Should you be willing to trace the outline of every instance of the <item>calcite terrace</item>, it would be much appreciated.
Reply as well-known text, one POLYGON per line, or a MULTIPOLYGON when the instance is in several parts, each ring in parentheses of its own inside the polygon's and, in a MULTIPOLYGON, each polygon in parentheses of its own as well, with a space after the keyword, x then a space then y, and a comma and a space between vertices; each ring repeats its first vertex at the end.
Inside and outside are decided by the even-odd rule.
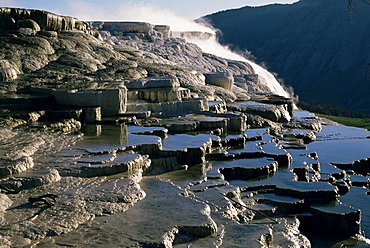
POLYGON ((96 22, 91 24, 41 11, 1 8, 1 24, 11 20, 14 25, 1 31, 1 48, 0 147, 0 224, 0 246, 7 247, 181 247, 188 246, 211 247, 308 247, 323 243, 340 246, 349 242, 366 245, 368 241, 362 231, 361 219, 370 219, 365 207, 369 200, 365 199, 369 185, 366 176, 366 148, 369 144, 368 131, 340 126, 322 125, 322 120, 311 114, 294 110, 293 101, 264 90, 251 66, 244 62, 234 61, 203 53, 199 47, 181 38, 173 38, 169 26, 127 22, 117 23, 96 22), (362 193, 363 205, 356 207, 346 198, 357 192, 362 193), (333 153, 332 144, 343 156, 333 153))

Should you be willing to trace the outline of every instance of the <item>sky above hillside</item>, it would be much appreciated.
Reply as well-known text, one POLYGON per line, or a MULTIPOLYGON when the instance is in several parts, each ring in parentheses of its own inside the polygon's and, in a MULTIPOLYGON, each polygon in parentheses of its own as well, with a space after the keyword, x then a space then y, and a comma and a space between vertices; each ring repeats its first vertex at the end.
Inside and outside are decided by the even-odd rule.
POLYGON ((161 19, 168 17, 176 16, 190 20, 225 9, 237 8, 245 6, 257 6, 275 3, 292 3, 298 1, 296 0, 208 0, 136 0, 132 1, 112 0, 60 0, 56 1, 52 0, 0 0, 0 7, 15 7, 22 8, 41 9, 62 15, 74 16, 81 20, 121 20, 152 21, 155 15, 161 19))

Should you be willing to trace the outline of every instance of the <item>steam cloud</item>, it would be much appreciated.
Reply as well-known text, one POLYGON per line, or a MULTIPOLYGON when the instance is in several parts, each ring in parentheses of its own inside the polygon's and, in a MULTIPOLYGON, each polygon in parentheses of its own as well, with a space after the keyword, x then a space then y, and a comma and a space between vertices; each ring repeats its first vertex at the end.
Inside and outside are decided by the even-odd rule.
POLYGON ((135 21, 148 22, 154 24, 163 24, 170 25, 172 31, 181 31, 188 30, 197 31, 214 32, 209 28, 201 25, 178 16, 170 10, 146 3, 134 2, 130 1, 113 5, 108 2, 103 9, 99 6, 87 1, 80 1, 71 1, 70 6, 76 12, 72 14, 82 20, 89 21, 135 21))
POLYGON ((188 38, 187 40, 196 44, 205 52, 213 54, 228 59, 236 60, 246 62, 250 64, 254 70, 256 74, 260 75, 260 81, 264 84, 273 92, 281 96, 288 97, 292 97, 292 93, 288 93, 280 83, 276 79, 272 74, 262 67, 253 62, 238 54, 233 52, 225 46, 221 45, 216 39, 216 37, 214 37, 209 40, 204 40, 194 39, 188 38))

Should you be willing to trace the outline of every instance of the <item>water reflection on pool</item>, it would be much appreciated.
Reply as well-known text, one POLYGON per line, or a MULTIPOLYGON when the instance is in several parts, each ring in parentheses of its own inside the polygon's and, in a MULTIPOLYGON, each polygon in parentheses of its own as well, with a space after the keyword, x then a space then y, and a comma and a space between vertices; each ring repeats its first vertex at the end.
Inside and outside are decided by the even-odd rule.
MULTIPOLYGON (((228 180, 229 185, 241 188, 258 185, 277 185, 281 187, 293 188, 298 185, 292 169, 317 163, 320 168, 320 180, 328 179, 330 173, 339 173, 343 171, 334 166, 333 163, 349 163, 361 159, 370 158, 370 132, 364 129, 342 126, 323 126, 322 131, 316 134, 317 140, 306 145, 306 149, 281 149, 274 140, 275 138, 264 129, 249 129, 244 134, 252 140, 246 142, 246 146, 226 150, 227 154, 235 154, 244 152, 263 151, 274 154, 280 154, 289 153, 293 158, 292 164, 284 166, 279 166, 277 172, 260 177, 247 180, 228 180), (317 159, 306 155, 310 153, 317 153, 317 159), (260 137, 253 141, 252 137, 260 137)), ((199 147, 205 142, 219 139, 217 135, 205 134, 190 135, 186 134, 169 134, 168 138, 162 139, 153 135, 143 135, 131 134, 137 132, 158 130, 158 128, 128 127, 121 125, 105 125, 101 127, 92 126, 86 131, 84 140, 79 142, 78 146, 88 148, 89 151, 97 151, 144 143, 161 142, 164 150, 180 150, 193 147, 199 147)), ((203 165, 194 165, 186 171, 177 171, 165 173, 160 177, 168 179, 183 188, 190 182, 208 177, 213 178, 218 178, 220 174, 217 168, 225 168, 232 164, 242 163, 244 166, 259 167, 271 162, 269 158, 264 157, 246 161, 241 160, 209 162, 203 165)), ((348 206, 361 209, 362 213, 362 229, 368 238, 370 236, 370 211, 368 207, 370 203, 370 195, 367 195, 368 189, 352 186, 348 193, 339 197, 339 201, 348 206)), ((362 181, 370 180, 369 176, 353 175, 348 174, 347 178, 351 180, 362 181)), ((317 184, 321 187, 325 184, 332 186, 323 181, 317 184)), ((310 186, 315 187, 315 183, 310 186)))

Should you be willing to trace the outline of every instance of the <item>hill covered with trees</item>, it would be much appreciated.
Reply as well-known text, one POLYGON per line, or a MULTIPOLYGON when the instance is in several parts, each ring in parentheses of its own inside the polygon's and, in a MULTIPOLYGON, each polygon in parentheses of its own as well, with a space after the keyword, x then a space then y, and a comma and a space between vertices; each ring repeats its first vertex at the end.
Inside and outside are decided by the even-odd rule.
POLYGON ((368 113, 370 112, 370 82, 368 76, 370 57, 370 20, 369 16, 370 6, 367 1, 357 0, 351 1, 351 10, 347 1, 327 0, 302 0, 293 4, 276 4, 259 7, 247 7, 219 12, 203 18, 220 31, 219 36, 220 42, 234 50, 243 52, 247 50, 260 62, 265 62, 269 70, 277 73, 285 84, 293 87, 300 100, 320 104, 326 104, 348 109, 353 108, 368 113))

